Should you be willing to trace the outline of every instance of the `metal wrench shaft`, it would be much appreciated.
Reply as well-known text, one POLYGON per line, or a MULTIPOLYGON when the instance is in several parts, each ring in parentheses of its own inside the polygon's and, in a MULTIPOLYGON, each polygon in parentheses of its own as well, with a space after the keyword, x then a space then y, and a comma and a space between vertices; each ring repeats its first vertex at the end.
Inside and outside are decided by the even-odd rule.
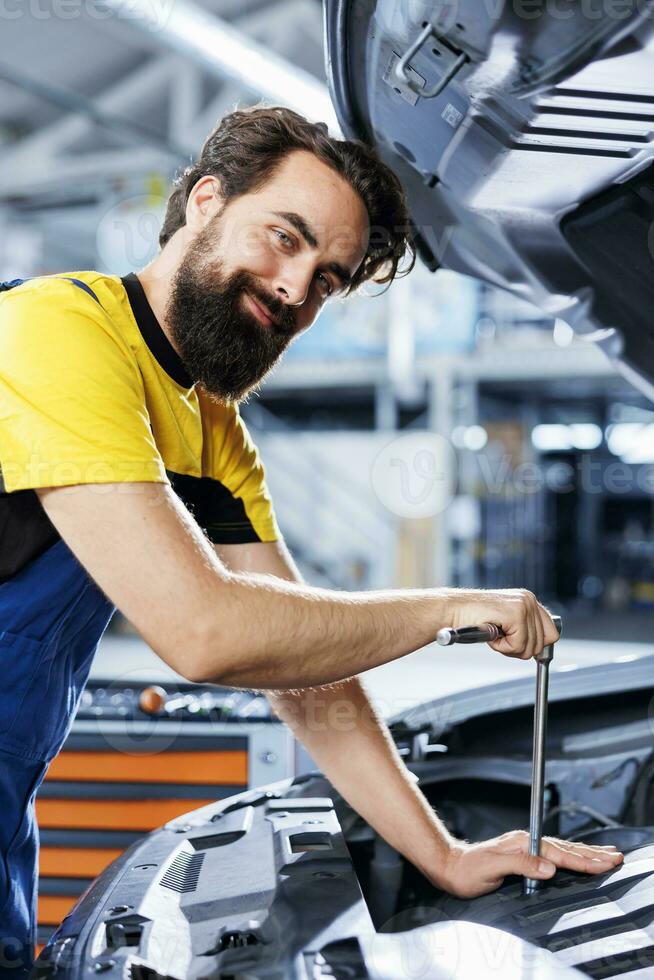
MULTIPOLYGON (((532 778, 530 812, 529 854, 533 856, 539 856, 541 847, 544 805, 545 750, 547 733, 549 666, 553 658, 554 644, 548 644, 537 658, 536 695, 535 699, 532 762, 532 778)), ((523 887, 524 895, 534 895, 540 884, 539 879, 525 878, 523 887)), ((560 636, 562 624, 561 617, 552 616, 560 636)))

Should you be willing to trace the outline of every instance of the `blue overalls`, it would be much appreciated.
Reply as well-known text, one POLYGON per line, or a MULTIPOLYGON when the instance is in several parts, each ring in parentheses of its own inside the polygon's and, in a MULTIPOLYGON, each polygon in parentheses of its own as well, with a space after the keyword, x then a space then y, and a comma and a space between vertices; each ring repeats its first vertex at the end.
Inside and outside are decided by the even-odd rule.
POLYGON ((34 803, 35 795, 48 766, 61 747, 70 729, 99 641, 115 609, 61 539, 0 586, 0 977, 25 977, 32 963, 36 933, 36 899, 38 840, 34 803))
POLYGON ((47 768, 66 738, 83 690, 97 645, 115 609, 80 564, 62 539, 6 583, 0 585, 0 853, 0 968, 21 977, 17 964, 27 968, 31 962, 35 938, 38 837, 34 808, 34 797, 47 768))

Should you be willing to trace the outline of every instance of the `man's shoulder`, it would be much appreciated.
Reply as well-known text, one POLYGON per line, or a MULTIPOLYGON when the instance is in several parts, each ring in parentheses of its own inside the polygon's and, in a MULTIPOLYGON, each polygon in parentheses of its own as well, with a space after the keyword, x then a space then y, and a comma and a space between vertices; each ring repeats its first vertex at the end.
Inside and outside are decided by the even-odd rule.
POLYGON ((0 372, 7 377, 12 369, 35 372, 43 370, 50 379, 57 375, 72 381, 77 376, 91 379, 110 370, 118 374, 136 375, 136 360, 132 349, 129 318, 119 300, 122 285, 119 278, 92 271, 75 271, 31 278, 5 292, 0 293, 0 372))
POLYGON ((113 335, 115 339, 122 333, 121 322, 127 319, 124 303, 125 292, 119 277, 105 274, 92 270, 77 270, 27 278, 19 284, 0 293, 0 321, 5 335, 14 325, 17 341, 24 334, 26 341, 31 331, 41 332, 49 326, 53 339, 57 334, 58 323, 67 331, 74 331, 74 322, 98 325, 103 333, 113 335))
POLYGON ((53 273, 25 278, 16 285, 0 293, 0 300, 8 309, 19 299, 21 305, 46 301, 56 303, 60 301, 86 308, 88 299, 94 302, 95 306, 105 310, 125 293, 119 276, 106 274, 93 270, 76 270, 53 273))

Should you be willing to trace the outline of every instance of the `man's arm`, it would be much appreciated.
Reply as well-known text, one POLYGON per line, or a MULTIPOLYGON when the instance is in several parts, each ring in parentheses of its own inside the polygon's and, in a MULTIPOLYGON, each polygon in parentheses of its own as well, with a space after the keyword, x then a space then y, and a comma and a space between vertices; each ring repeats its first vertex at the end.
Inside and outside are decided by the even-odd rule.
POLYGON ((334 682, 398 658, 430 642, 440 627, 482 621, 497 622, 509 635, 494 647, 513 656, 532 657, 559 635, 548 614, 531 593, 520 590, 490 593, 444 589, 350 593, 315 588, 260 573, 229 572, 170 485, 153 483, 121 483, 38 489, 37 493, 50 520, 87 571, 161 658, 187 679, 263 689, 289 689, 334 682))
MULTIPOLYGON (((430 806, 398 752, 387 726, 377 713, 358 677, 353 677, 333 685, 293 691, 265 692, 273 709, 305 747, 339 793, 390 845, 400 852, 438 886, 461 896, 477 895, 498 887, 506 874, 523 874, 537 878, 549 878, 559 866, 581 871, 605 871, 619 863, 622 856, 614 849, 597 849, 546 839, 543 848, 544 863, 528 855, 528 834, 518 831, 479 845, 468 845, 453 838, 430 806)), ((301 577, 283 541, 273 544, 215 545, 216 552, 229 569, 250 573, 266 572, 291 581, 301 581, 301 577)))
MULTIPOLYGON (((358 677, 352 677, 336 684, 292 691, 267 691, 266 695, 276 715, 287 724, 343 798, 389 843, 428 875, 444 864, 452 838, 426 800, 400 756, 388 728, 376 711, 358 677)), ((215 550, 225 565, 234 571, 272 574, 286 580, 300 582, 301 576, 285 544, 278 542, 272 544, 216 545, 215 550)))
MULTIPOLYGON (((266 689, 294 689, 335 681, 398 657, 428 642, 440 626, 494 620, 511 632, 507 648, 519 656, 531 656, 542 648, 543 630, 548 643, 555 639, 555 626, 530 593, 464 593, 464 600, 446 590, 352 594, 320 590, 255 571, 229 571, 182 503, 168 485, 153 483, 122 483, 38 489, 37 493, 50 520, 83 566, 159 655, 187 679, 266 689)), ((533 859, 508 852, 470 855, 464 844, 451 845, 445 859, 440 851, 445 837, 402 773, 380 726, 369 740, 357 737, 356 767, 350 761, 339 764, 338 780, 367 814, 370 803, 358 797, 353 783, 367 770, 375 773, 375 800, 379 809, 379 767, 394 781, 383 787, 389 804, 382 825, 391 840, 430 874, 429 851, 434 846, 437 865, 431 877, 453 891, 471 879, 478 894, 480 868, 484 871, 482 891, 499 884, 498 874, 524 869, 533 859), (397 787, 400 813, 411 823, 403 831, 392 812, 397 787), (428 835, 427 845, 419 841, 423 829, 428 835)), ((327 764, 334 775, 336 764, 329 748, 327 764)), ((351 739, 341 739, 340 745, 351 755, 351 739)), ((585 856, 564 859, 586 862, 585 856)))

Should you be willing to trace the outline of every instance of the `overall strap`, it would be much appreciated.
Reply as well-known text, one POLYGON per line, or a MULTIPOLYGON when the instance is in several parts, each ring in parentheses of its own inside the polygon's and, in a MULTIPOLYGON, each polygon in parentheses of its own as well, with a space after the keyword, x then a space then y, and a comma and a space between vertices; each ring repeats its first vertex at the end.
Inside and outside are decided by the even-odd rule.
MULTIPOLYGON (((100 301, 94 291, 85 283, 77 278, 65 276, 60 276, 55 278, 68 280, 88 294, 100 305, 100 301)), ((0 283, 0 293, 6 291, 10 290, 15 287, 20 285, 29 279, 17 279, 1 282, 0 283)))

